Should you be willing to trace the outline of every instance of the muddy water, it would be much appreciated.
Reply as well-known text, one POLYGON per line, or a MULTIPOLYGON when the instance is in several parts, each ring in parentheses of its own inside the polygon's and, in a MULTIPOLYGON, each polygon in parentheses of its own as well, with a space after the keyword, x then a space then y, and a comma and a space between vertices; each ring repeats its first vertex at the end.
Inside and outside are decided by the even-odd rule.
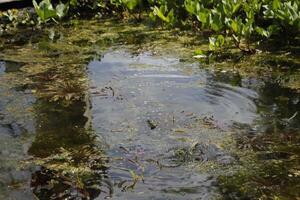
MULTIPOLYGON (((227 84, 213 81, 210 74, 199 69, 197 64, 181 62, 177 58, 156 56, 148 52, 137 55, 132 55, 124 50, 118 49, 106 52, 100 61, 94 61, 89 64, 88 68, 90 76, 92 89, 91 94, 93 125, 93 129, 103 138, 103 142, 108 145, 108 154, 112 159, 116 157, 137 158, 144 169, 140 169, 139 163, 131 163, 129 159, 117 164, 117 166, 130 169, 134 167, 145 179, 144 184, 138 184, 135 193, 118 194, 116 196, 141 199, 183 199, 196 199, 200 197, 209 198, 215 190, 214 179, 210 174, 200 174, 193 168, 193 164, 169 169, 160 169, 148 160, 156 160, 172 167, 172 163, 167 163, 166 155, 170 149, 190 145, 196 142, 217 143, 228 134, 221 129, 230 126, 234 122, 251 124, 256 116, 256 107, 254 101, 257 97, 255 92, 246 88, 234 87, 227 84), (153 127, 149 126, 149 121, 153 123, 153 127), (193 72, 198 70, 198 74, 193 72)), ((111 176, 115 179, 130 179, 128 173, 112 169, 111 176)))
POLYGON ((106 199, 235 199, 275 198, 292 199, 299 196, 299 124, 300 96, 296 90, 281 87, 276 79, 242 77, 239 73, 232 71, 204 69, 200 61, 191 59, 191 49, 184 47, 191 41, 183 36, 176 36, 171 32, 152 32, 144 27, 113 24, 108 21, 101 24, 83 21, 70 25, 47 29, 32 35, 24 42, 24 38, 4 38, 4 49, 1 54, 0 75, 0 199, 106 199))

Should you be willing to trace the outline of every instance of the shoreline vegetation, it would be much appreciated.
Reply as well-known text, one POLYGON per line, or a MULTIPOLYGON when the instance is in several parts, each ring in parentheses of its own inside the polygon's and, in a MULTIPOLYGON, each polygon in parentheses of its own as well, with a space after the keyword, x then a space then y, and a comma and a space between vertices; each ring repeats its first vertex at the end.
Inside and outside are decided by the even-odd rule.
MULTIPOLYGON (((152 0, 98 0, 94 1, 86 0, 77 0, 59 1, 44 0, 40 1, 32 0, 32 6, 34 10, 29 9, 24 12, 16 10, 3 11, 0 15, 1 19, 1 27, 2 35, 6 30, 6 25, 9 26, 10 22, 15 28, 19 25, 39 25, 52 22, 59 23, 75 17, 100 17, 117 16, 124 19, 130 18, 138 22, 147 21, 153 26, 158 26, 166 28, 180 28, 184 30, 193 30, 204 33, 208 38, 208 47, 207 51, 199 50, 196 52, 199 58, 208 56, 213 52, 225 51, 232 46, 245 53, 252 54, 259 52, 261 44, 267 41, 269 44, 277 40, 285 43, 288 45, 295 41, 299 40, 300 22, 300 5, 299 1, 293 0, 284 1, 276 0, 250 1, 240 0, 231 1, 227 0, 163 0, 156 1, 152 0)), ((12 5, 23 5, 25 1, 14 1, 12 5)), ((30 5, 28 0, 25 5, 30 5)), ((5 5, 5 1, 1 6, 5 5)))
POLYGON ((296 58, 299 56, 300 31, 300 20, 299 1, 291 0, 285 1, 275 0, 253 1, 237 0, 233 1, 225 0, 207 0, 203 1, 195 0, 161 0, 157 1, 149 0, 99 0, 95 1, 85 0, 52 1, 48 0, 37 1, 33 0, 32 7, 21 9, 11 9, 4 11, 0 11, 0 35, 5 41, 6 35, 11 35, 19 29, 40 30, 47 27, 71 24, 78 19, 97 20, 101 23, 101 19, 111 18, 135 25, 143 24, 152 30, 172 31, 177 35, 187 34, 195 39, 187 44, 193 51, 190 56, 200 61, 203 66, 222 71, 233 71, 243 75, 266 78, 273 77, 275 80, 282 75, 286 76, 285 80, 279 80, 282 86, 300 91, 299 76, 300 61, 296 58))

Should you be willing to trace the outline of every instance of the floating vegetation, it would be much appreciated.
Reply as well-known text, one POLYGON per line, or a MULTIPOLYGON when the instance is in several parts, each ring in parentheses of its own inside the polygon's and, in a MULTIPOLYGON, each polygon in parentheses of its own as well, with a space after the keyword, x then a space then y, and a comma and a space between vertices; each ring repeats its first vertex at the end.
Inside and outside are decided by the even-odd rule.
POLYGON ((214 144, 196 143, 190 146, 192 147, 183 148, 185 147, 176 148, 169 150, 168 154, 172 154, 166 159, 168 159, 178 165, 187 164, 185 163, 192 162, 215 162, 218 164, 225 165, 232 164, 235 160, 235 158, 227 153, 224 152, 218 147, 214 144))

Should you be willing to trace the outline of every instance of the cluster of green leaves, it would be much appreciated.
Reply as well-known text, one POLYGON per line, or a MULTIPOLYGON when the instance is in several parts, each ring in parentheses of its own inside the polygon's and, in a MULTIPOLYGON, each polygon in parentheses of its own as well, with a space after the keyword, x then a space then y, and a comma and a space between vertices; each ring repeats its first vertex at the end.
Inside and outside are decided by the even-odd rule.
POLYGON ((179 0, 169 1, 158 1, 150 0, 151 10, 151 11, 149 14, 150 19, 151 19, 154 21, 160 20, 167 26, 174 26, 179 20, 182 16, 180 15, 183 13, 179 8, 183 5, 183 1, 179 0))
POLYGON ((27 10, 23 10, 21 11, 16 9, 13 9, 5 11, 1 12, 0 10, 0 35, 11 30, 15 29, 16 27, 23 26, 29 26, 34 25, 35 22, 32 19, 32 14, 27 10))
POLYGON ((39 18, 39 21, 42 22, 46 22, 51 19, 59 18, 59 19, 63 17, 67 14, 69 8, 69 4, 68 3, 64 4, 65 3, 60 3, 54 8, 50 0, 42 0, 39 4, 35 1, 37 0, 33 0, 33 4, 36 12, 39 18))
POLYGON ((116 6, 117 7, 121 7, 128 10, 128 11, 132 11, 136 9, 139 5, 142 5, 143 1, 141 0, 110 0, 111 4, 116 6))
POLYGON ((65 16, 70 7, 88 6, 93 9, 104 9, 109 10, 113 13, 121 13, 126 12, 133 15, 139 12, 139 19, 142 11, 148 14, 149 18, 154 21, 159 21, 167 27, 180 26, 189 24, 201 30, 210 30, 209 45, 209 51, 217 51, 229 44, 233 44, 244 52, 252 52, 251 44, 271 37, 277 35, 288 33, 292 37, 299 34, 300 24, 300 13, 299 9, 300 5, 299 1, 295 0, 235 0, 98 0, 94 1, 86 0, 70 0, 57 4, 55 9, 50 0, 42 0, 39 5, 33 0, 36 11, 41 21, 44 22, 50 19, 59 19, 65 16))
POLYGON ((240 0, 236 0, 232 1, 228 0, 208 0, 204 1, 196 0, 185 0, 185 7, 188 13, 196 18, 201 24, 201 29, 208 29, 212 31, 213 35, 209 40, 210 44, 210 50, 215 50, 223 46, 226 42, 226 38, 230 37, 237 47, 244 51, 251 51, 250 44, 253 41, 258 41, 264 38, 269 38, 273 35, 278 34, 287 30, 292 30, 295 34, 299 33, 300 26, 299 24, 300 20, 299 1, 291 0, 284 1, 276 0, 265 0, 261 1, 257 0, 250 1, 240 0))

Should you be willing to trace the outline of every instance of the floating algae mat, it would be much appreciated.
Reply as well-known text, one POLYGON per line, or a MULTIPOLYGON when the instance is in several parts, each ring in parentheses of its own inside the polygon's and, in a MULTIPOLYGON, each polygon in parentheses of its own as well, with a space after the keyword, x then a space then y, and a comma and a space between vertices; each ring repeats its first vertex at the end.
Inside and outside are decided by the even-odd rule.
MULTIPOLYGON (((35 31, 27 30, 11 35, 5 35, 1 38, 0 67, 0 199, 181 199, 294 199, 300 196, 299 133, 300 95, 295 87, 285 87, 275 79, 249 75, 238 70, 229 70, 231 63, 221 69, 209 68, 197 60, 192 59, 193 49, 202 45, 202 40, 188 33, 179 33, 178 31, 152 30, 143 25, 116 23, 112 20, 102 21, 87 21, 83 20, 35 31)), ((253 62, 244 60, 242 68, 253 67, 253 62)))

